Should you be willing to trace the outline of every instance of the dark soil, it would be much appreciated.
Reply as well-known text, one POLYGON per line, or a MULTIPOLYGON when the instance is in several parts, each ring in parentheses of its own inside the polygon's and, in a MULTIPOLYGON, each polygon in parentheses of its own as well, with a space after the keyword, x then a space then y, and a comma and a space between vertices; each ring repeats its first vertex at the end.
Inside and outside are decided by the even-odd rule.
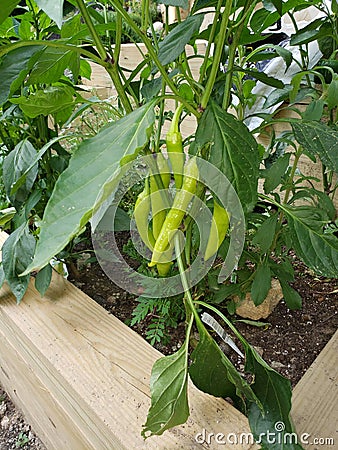
MULTIPOLYGON (((274 369, 290 379, 293 386, 297 383, 338 328, 338 285, 337 280, 328 279, 316 276, 294 257, 295 281, 293 286, 301 295, 303 303, 301 310, 289 310, 282 299, 271 315, 265 321, 266 327, 258 327, 237 322, 236 327, 274 369)), ((133 310, 137 304, 135 297, 120 289, 104 274, 99 265, 95 263, 81 271, 79 278, 70 280, 78 287, 86 293, 109 312, 123 321, 130 319, 133 310)), ((169 332, 171 339, 167 346, 160 343, 154 346, 164 354, 171 354, 180 347, 184 339, 184 323, 180 323, 177 328, 171 328, 169 332)), ((146 317, 144 321, 132 328, 144 337, 150 317, 146 317)), ((237 366, 241 366, 242 361, 237 359, 237 355, 232 354, 231 358, 237 366)), ((235 315, 228 317, 233 320, 242 319, 235 315)), ((227 314, 225 307, 223 313, 227 314)))
MULTIPOLYGON (((295 258, 293 263, 296 273, 295 282, 293 286, 299 293, 303 300, 302 310, 290 311, 282 300, 269 317, 265 320, 266 326, 260 328, 236 321, 236 327, 273 368, 291 380, 293 387, 297 383, 334 333, 338 326, 337 306, 338 302, 338 290, 337 281, 314 276, 304 265, 295 258)), ((81 268, 78 278, 68 277, 73 283, 92 298, 109 312, 123 321, 130 319, 133 310, 138 302, 134 297, 117 287, 103 272, 97 262, 81 268)), ((23 449, 45 450, 44 446, 18 411, 0 385, 0 450, 23 449)), ((184 338, 184 323, 180 323, 177 328, 169 328, 171 339, 167 345, 157 344, 156 348, 164 354, 169 354, 175 351, 182 345, 184 338)), ((151 317, 146 317, 144 321, 132 327, 136 332, 144 336, 151 317)), ((232 352, 228 355, 239 369, 243 369, 243 361, 232 352)), ((228 316, 234 321, 242 318, 235 316, 228 316)), ((223 313, 227 314, 225 307, 223 313)))

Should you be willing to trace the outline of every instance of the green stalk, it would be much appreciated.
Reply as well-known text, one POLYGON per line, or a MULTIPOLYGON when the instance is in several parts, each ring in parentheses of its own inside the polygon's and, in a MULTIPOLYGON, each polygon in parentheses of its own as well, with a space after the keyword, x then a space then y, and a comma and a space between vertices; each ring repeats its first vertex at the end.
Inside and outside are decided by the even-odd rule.
POLYGON ((196 310, 189 288, 188 282, 185 274, 185 270, 180 250, 180 244, 179 237, 176 233, 175 239, 174 237, 175 245, 175 249, 179 271, 183 288, 184 290, 186 305, 197 321, 200 322, 200 319, 196 310))
MULTIPOLYGON (((124 108, 127 113, 130 113, 133 109, 125 91, 125 89, 121 81, 117 66, 120 49, 120 43, 117 43, 115 47, 116 52, 114 50, 114 61, 110 61, 109 56, 106 51, 97 32, 83 0, 76 0, 78 6, 80 10, 82 16, 94 41, 97 50, 102 60, 108 63, 105 67, 118 93, 118 95, 124 108), (117 59, 115 59, 115 53, 116 53, 117 59)), ((120 28, 119 28, 121 33, 121 26, 120 28)), ((122 17, 119 18, 122 20, 122 17)))
POLYGON ((160 62, 156 50, 153 45, 151 41, 140 29, 134 21, 130 17, 120 4, 118 4, 111 0, 108 1, 114 6, 114 8, 118 11, 133 30, 140 38, 145 45, 149 54, 150 58, 158 68, 163 78, 170 89, 180 100, 184 105, 186 110, 193 114, 199 119, 200 115, 190 103, 180 96, 179 92, 174 83, 170 78, 166 71, 164 66, 160 62))
POLYGON ((202 111, 205 110, 210 98, 219 69, 219 67, 224 46, 227 33, 227 28, 232 7, 232 1, 228 1, 222 14, 222 18, 220 30, 217 40, 217 44, 209 78, 208 79, 204 93, 201 100, 200 108, 202 111))
POLYGON ((207 67, 207 63, 209 58, 212 44, 213 44, 216 32, 218 19, 220 14, 220 12, 223 2, 223 0, 218 0, 217 6, 216 8, 214 20, 212 26, 209 37, 208 42, 207 48, 205 53, 203 62, 201 68, 199 80, 199 83, 202 83, 203 79, 204 79, 207 67))
POLYGON ((120 56, 121 47, 122 35, 122 17, 118 12, 116 15, 116 34, 114 50, 113 55, 114 63, 117 64, 119 60, 120 56))
POLYGON ((92 21, 87 9, 83 1, 84 0, 76 0, 77 5, 89 31, 94 41, 97 50, 102 60, 107 60, 107 53, 104 47, 92 21))
POLYGON ((283 202, 285 204, 287 203, 292 189, 293 184, 293 180, 296 172, 299 160, 303 152, 303 150, 301 146, 299 146, 295 154, 295 158, 292 166, 288 182, 288 186, 285 192, 285 194, 283 202))

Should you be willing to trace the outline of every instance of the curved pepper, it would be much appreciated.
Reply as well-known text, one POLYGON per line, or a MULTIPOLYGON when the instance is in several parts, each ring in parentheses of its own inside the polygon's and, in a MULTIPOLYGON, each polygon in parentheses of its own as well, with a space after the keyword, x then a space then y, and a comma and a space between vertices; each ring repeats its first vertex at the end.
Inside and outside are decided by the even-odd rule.
POLYGON ((229 227, 229 216, 226 210, 214 200, 214 207, 212 219, 208 241, 205 253, 204 259, 207 260, 211 257, 217 252, 225 237, 229 227))
MULTIPOLYGON (((152 225, 153 235, 156 240, 162 228, 167 212, 164 205, 163 192, 160 191, 156 181, 156 177, 152 174, 150 178, 151 206, 152 210, 152 225)), ((158 152, 156 160, 159 173, 161 177, 162 182, 164 189, 168 189, 170 182, 171 176, 169 167, 167 161, 161 153, 158 152)), ((173 262, 167 262, 165 263, 157 263, 157 271, 161 277, 165 277, 168 273, 173 262)), ((165 259, 171 259, 172 252, 170 252, 170 255, 168 254, 165 259)))
POLYGON ((150 193, 149 186, 149 182, 148 177, 145 181, 145 185, 144 189, 138 196, 135 203, 134 212, 134 217, 137 229, 140 236, 145 245, 151 250, 153 250, 155 240, 151 230, 150 231, 148 220, 149 215, 151 206, 151 202, 149 194, 150 193))
POLYGON ((151 261, 148 265, 152 267, 161 262, 161 255, 163 261, 163 255, 170 249, 169 244, 171 239, 178 229, 186 213, 187 208, 196 190, 196 181, 198 178, 198 170, 196 158, 194 157, 189 160, 184 168, 184 173, 182 185, 182 189, 177 191, 171 208, 165 219, 160 233, 155 243, 151 261))
POLYGON ((173 117, 170 128, 166 136, 166 144, 168 155, 173 171, 175 181, 176 189, 181 189, 182 185, 183 175, 183 171, 185 156, 183 149, 182 140, 182 136, 179 130, 179 121, 183 106, 181 104, 176 110, 173 117))
MULTIPOLYGON (((152 220, 152 227, 154 238, 157 239, 162 227, 164 221, 166 216, 166 210, 164 206, 163 191, 161 194, 160 188, 158 184, 154 175, 150 175, 150 188, 151 198, 152 220)), ((158 169, 162 182, 164 189, 168 189, 170 182, 170 170, 167 161, 161 153, 155 155, 158 169)))

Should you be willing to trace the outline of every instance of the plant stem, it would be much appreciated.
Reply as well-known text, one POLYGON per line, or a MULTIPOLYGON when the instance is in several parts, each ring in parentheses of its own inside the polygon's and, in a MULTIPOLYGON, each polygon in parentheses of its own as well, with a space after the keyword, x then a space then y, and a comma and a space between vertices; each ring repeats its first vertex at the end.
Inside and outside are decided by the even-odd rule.
POLYGON ((214 57, 209 78, 208 79, 204 93, 202 97, 200 107, 202 111, 205 109, 209 101, 219 69, 219 67, 227 33, 227 28, 231 11, 232 5, 232 1, 228 1, 222 14, 222 19, 220 29, 220 31, 218 35, 216 48, 214 57))
POLYGON ((220 14, 220 11, 222 6, 223 0, 218 0, 217 4, 214 18, 208 41, 208 43, 206 51, 204 56, 204 60, 201 67, 200 75, 199 79, 199 83, 202 83, 205 76, 206 71, 207 67, 207 63, 209 58, 212 44, 213 44, 216 32, 218 19, 220 14))
POLYGON ((123 86, 118 69, 118 62, 120 50, 122 30, 122 15, 121 17, 118 11, 117 16, 117 25, 116 34, 120 41, 115 43, 114 60, 111 61, 106 51, 96 30, 91 18, 83 1, 84 0, 76 0, 82 16, 94 41, 97 50, 102 60, 108 63, 106 69, 117 91, 122 104, 126 112, 130 113, 133 109, 123 86))
POLYGON ((186 110, 193 114, 199 119, 200 115, 190 103, 182 97, 181 97, 179 92, 174 83, 169 76, 165 68, 161 63, 152 42, 130 17, 124 9, 119 3, 112 0, 108 0, 114 7, 122 16, 128 24, 133 31, 137 34, 145 45, 151 59, 157 67, 167 85, 174 94, 179 97, 181 102, 183 103, 186 110))
POLYGON ((285 204, 288 202, 290 194, 292 189, 293 183, 293 179, 295 175, 297 168, 299 160, 303 152, 302 146, 299 146, 295 154, 295 158, 293 163, 288 182, 288 186, 285 192, 285 194, 283 202, 285 204))
POLYGON ((184 290, 186 302, 190 310, 197 321, 200 321, 200 319, 194 305, 194 302, 191 295, 188 283, 185 272, 185 270, 183 262, 181 255, 180 242, 179 237, 176 233, 176 236, 174 237, 175 245, 175 249, 177 261, 178 266, 182 284, 184 290))
POLYGON ((103 45, 99 36, 98 35, 94 25, 89 14, 85 4, 84 4, 83 0, 76 0, 77 5, 79 9, 87 27, 94 41, 97 50, 102 60, 107 60, 107 55, 108 57, 106 50, 103 45))

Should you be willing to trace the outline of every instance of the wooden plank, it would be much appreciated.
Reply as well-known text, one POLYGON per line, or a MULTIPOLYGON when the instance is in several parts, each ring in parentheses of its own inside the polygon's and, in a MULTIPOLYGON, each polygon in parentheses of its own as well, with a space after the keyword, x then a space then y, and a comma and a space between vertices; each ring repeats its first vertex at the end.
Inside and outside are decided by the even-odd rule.
MULTIPOLYGON (((197 443, 194 436, 203 431, 218 433, 246 433, 250 432, 247 419, 228 403, 198 391, 193 385, 189 386, 191 415, 187 423, 168 431, 161 436, 144 441, 139 435, 150 405, 149 380, 152 364, 161 355, 137 334, 103 309, 90 298, 59 276, 55 276, 45 298, 41 299, 31 283, 24 299, 18 307, 6 284, 0 292, 0 381, 24 413, 48 449, 123 449, 219 448, 212 439, 210 445, 197 443)), ((235 449, 258 448, 245 444, 231 446, 235 449)), ((0 239, 6 238, 3 232, 0 239)))
POLYGON ((338 382, 337 378, 338 366, 338 331, 337 331, 310 367, 294 389, 293 398, 292 410, 291 414, 299 437, 304 433, 308 434, 308 444, 303 443, 303 448, 316 450, 333 448, 337 448, 338 440, 338 432, 337 428, 338 418, 338 382), (325 439, 333 439, 334 443, 328 441, 315 445, 314 440, 318 438, 325 439))

